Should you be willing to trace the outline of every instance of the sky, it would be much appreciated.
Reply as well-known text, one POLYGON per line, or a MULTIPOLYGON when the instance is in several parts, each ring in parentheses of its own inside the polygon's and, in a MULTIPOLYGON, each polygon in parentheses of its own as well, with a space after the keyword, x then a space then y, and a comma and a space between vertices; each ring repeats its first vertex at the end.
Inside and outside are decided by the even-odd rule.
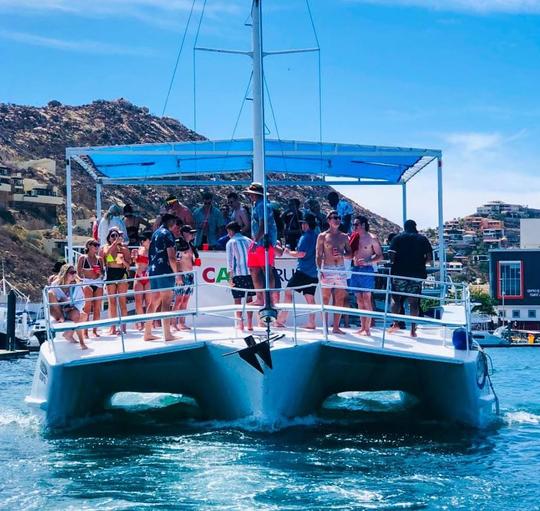
MULTIPOLYGON (((490 200, 502 200, 540 208, 540 157, 538 153, 540 130, 540 0, 309 0, 263 0, 265 50, 320 47, 321 112, 319 116, 319 72, 317 52, 265 58, 265 71, 268 88, 266 121, 269 137, 319 141, 320 118, 325 141, 440 149, 444 153, 444 219, 474 213, 476 207, 490 200)), ((153 114, 170 116, 212 139, 251 136, 251 102, 244 100, 250 75, 249 59, 245 56, 198 52, 193 59, 195 40, 199 46, 246 50, 250 49, 249 0, 4 0, 0 0, 0 102, 41 106, 54 99, 72 105, 122 97, 138 105, 147 106, 153 114), (167 94, 186 26, 186 38, 165 110, 167 94)), ((436 168, 433 164, 408 184, 408 215, 424 227, 436 225, 436 168)), ((401 224, 402 212, 400 187, 340 187, 342 192, 373 211, 401 224)))

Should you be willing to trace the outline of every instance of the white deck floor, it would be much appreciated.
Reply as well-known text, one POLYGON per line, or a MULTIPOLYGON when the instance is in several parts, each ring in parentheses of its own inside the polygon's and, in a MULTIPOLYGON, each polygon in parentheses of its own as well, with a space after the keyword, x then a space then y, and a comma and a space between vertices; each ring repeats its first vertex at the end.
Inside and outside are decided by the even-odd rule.
MULTIPOLYGON (((241 332, 231 326, 197 327, 197 341, 192 331, 174 332, 180 339, 176 341, 165 342, 161 340, 146 342, 142 340, 142 333, 135 329, 133 325, 129 325, 124 338, 125 354, 122 348, 122 341, 119 335, 106 335, 108 329, 100 329, 101 337, 96 338, 92 335, 87 341, 88 350, 81 350, 79 345, 66 341, 61 334, 57 334, 55 342, 56 360, 60 363, 89 363, 97 361, 96 359, 112 359, 137 356, 144 352, 160 353, 202 346, 206 343, 218 343, 224 346, 229 346, 232 350, 246 347, 243 338, 251 333, 247 331, 241 332)), ((382 341, 382 330, 374 327, 370 337, 354 334, 358 327, 342 329, 346 335, 328 334, 328 345, 339 348, 391 354, 411 358, 439 360, 460 363, 464 358, 466 352, 455 350, 448 339, 444 346, 441 337, 441 328, 418 326, 418 338, 411 338, 407 329, 391 334, 386 333, 384 349, 381 349, 382 341)), ((322 329, 310 330, 297 328, 297 344, 325 341, 322 329)), ((292 328, 285 329, 273 329, 273 333, 284 333, 285 337, 273 344, 273 350, 294 346, 294 332, 292 328)), ((255 327, 254 334, 263 335, 266 330, 255 327)), ((162 331, 156 328, 154 334, 160 336, 162 331)), ((49 349, 48 345, 42 349, 49 349)))

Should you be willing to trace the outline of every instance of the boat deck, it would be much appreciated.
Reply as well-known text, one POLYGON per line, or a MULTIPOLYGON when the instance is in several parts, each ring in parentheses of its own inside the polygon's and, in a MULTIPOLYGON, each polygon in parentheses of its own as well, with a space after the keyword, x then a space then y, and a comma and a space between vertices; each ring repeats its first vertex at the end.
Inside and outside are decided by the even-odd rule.
MULTIPOLYGON (((166 342, 162 340, 144 341, 141 332, 137 330, 133 324, 129 324, 124 339, 124 352, 120 335, 107 335, 107 329, 101 329, 99 339, 91 335, 87 342, 88 350, 81 350, 79 344, 68 342, 61 333, 57 333, 54 342, 57 363, 92 363, 102 359, 114 359, 161 353, 201 347, 208 343, 217 344, 235 349, 239 349, 246 346, 242 338, 252 333, 247 331, 242 332, 231 326, 198 327, 196 337, 193 330, 173 333, 180 339, 166 342)), ((411 338, 408 330, 401 330, 393 333, 386 332, 384 344, 382 349, 382 329, 373 328, 371 336, 360 336, 354 332, 358 328, 343 328, 345 335, 329 333, 326 343, 322 329, 311 330, 298 327, 296 333, 296 344, 301 345, 317 342, 323 342, 327 345, 337 348, 357 350, 410 358, 427 359, 458 363, 462 362, 465 352, 455 350, 450 342, 443 343, 441 336, 441 328, 419 325, 417 338, 411 338)), ((284 337, 273 344, 273 349, 289 348, 295 345, 294 328, 274 328, 272 333, 284 333, 284 337)), ((262 336, 266 333, 263 327, 255 327, 253 334, 262 336)), ((160 336, 163 332, 156 327, 154 334, 160 336)), ((51 350, 50 346, 47 342, 42 349, 51 350)))

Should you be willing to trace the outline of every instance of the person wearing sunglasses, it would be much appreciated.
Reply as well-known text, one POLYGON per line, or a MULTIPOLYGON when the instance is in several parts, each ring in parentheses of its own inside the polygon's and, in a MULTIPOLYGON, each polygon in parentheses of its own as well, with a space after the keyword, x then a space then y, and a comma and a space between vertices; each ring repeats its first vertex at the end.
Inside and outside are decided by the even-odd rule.
MULTIPOLYGON (((77 271, 72 264, 64 264, 60 269, 58 275, 52 282, 48 292, 48 298, 50 306, 50 314, 58 322, 72 321, 76 323, 86 320, 86 316, 83 311, 85 303, 82 287, 77 285, 80 281, 77 275, 77 271)), ((88 348, 86 344, 83 330, 76 330, 79 341, 80 347, 84 350, 88 348)), ((76 343, 74 336, 74 331, 70 330, 63 333, 64 338, 70 342, 76 343)))
MULTIPOLYGON (((93 320, 100 320, 103 291, 103 283, 104 267, 102 258, 98 255, 99 243, 91 237, 85 244, 85 253, 79 257, 77 264, 77 272, 82 281, 85 286, 83 290, 86 301, 84 311, 88 319, 93 312, 93 320)), ((99 337, 98 329, 94 327, 93 332, 95 337, 99 337)), ((84 335, 88 335, 86 331, 84 335)))
MULTIPOLYGON (((124 240, 124 233, 114 227, 109 230, 103 250, 103 256, 106 268, 106 286, 108 298, 108 304, 109 318, 114 318, 118 317, 117 303, 119 305, 122 316, 127 316, 127 303, 126 294, 128 290, 128 284, 125 280, 131 263, 131 258, 129 250, 124 240)), ((110 334, 115 335, 119 332, 113 324, 110 329, 110 334)), ((126 326, 124 323, 121 330, 126 331, 126 326)))
MULTIPOLYGON (((329 304, 332 298, 334 306, 345 306, 347 295, 347 272, 345 268, 345 258, 350 258, 352 253, 347 234, 340 231, 341 219, 336 210, 332 210, 327 216, 329 228, 318 236, 316 250, 316 264, 320 271, 322 299, 324 304, 329 304)), ((340 328, 341 314, 334 314, 334 319, 332 333, 339 334, 345 334, 340 328)))
POLYGON ((194 224, 189 224, 194 226, 197 231, 194 244, 197 249, 208 248, 213 250, 218 247, 217 241, 221 234, 225 224, 225 221, 221 212, 218 208, 213 205, 213 194, 209 192, 203 192, 202 197, 203 205, 195 210, 193 214, 194 224))
MULTIPOLYGON (((371 289, 375 289, 375 271, 373 265, 382 260, 383 256, 381 245, 377 237, 370 232, 368 219, 364 216, 357 216, 353 222, 353 227, 355 235, 351 239, 352 258, 351 277, 350 284, 356 297, 358 309, 371 311, 373 310, 371 289)), ((356 334, 370 336, 371 318, 362 316, 360 319, 360 328, 356 334)))

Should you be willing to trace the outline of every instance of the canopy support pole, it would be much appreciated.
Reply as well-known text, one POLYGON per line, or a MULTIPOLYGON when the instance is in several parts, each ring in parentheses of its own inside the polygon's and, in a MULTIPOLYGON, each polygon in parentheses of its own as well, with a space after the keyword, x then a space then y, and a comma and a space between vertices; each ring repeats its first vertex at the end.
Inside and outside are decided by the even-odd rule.
POLYGON ((69 264, 74 264, 73 251, 73 223, 72 200, 72 188, 71 157, 68 157, 66 163, 66 211, 67 233, 68 259, 69 260, 65 262, 69 264))
MULTIPOLYGON (((442 172, 443 168, 442 163, 442 156, 437 159, 437 187, 438 209, 438 251, 439 261, 440 279, 442 282, 446 282, 446 266, 445 261, 446 257, 445 252, 444 229, 443 210, 443 177, 442 172)), ((445 290, 445 286, 441 286, 441 298, 444 298, 445 290)))
POLYGON ((408 217, 407 216, 407 186, 405 182, 403 182, 402 185, 402 224, 404 225, 408 217))
POLYGON ((96 184, 96 219, 98 222, 102 215, 102 185, 99 181, 96 184))

